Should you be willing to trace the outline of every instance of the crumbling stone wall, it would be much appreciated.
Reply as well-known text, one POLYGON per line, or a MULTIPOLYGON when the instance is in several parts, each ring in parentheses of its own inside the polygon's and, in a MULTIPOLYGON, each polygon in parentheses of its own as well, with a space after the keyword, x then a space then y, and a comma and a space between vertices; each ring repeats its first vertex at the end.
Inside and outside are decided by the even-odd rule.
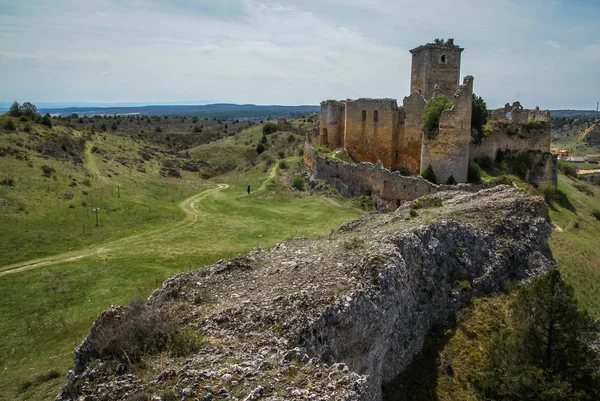
POLYGON ((411 92, 418 91, 427 99, 431 98, 435 91, 444 94, 451 99, 460 81, 460 74, 461 54, 464 49, 454 45, 453 39, 450 39, 446 42, 429 43, 410 50, 412 56, 411 79, 411 92))
POLYGON ((422 95, 417 92, 413 92, 410 96, 404 98, 403 102, 401 123, 399 129, 398 141, 394 150, 394 160, 392 164, 392 169, 399 170, 406 170, 414 173, 420 171, 421 161, 421 151, 423 136, 423 124, 422 119, 425 109, 426 103, 422 95))
POLYGON ((390 99, 359 99, 346 101, 345 110, 345 128, 344 147, 352 157, 358 160, 375 163, 379 160, 388 168, 392 167, 399 130, 402 113, 398 108, 396 100, 390 99))
POLYGON ((338 148, 343 146, 345 127, 344 128, 345 110, 345 103, 341 101, 335 101, 329 100, 321 103, 320 114, 320 130, 317 135, 313 138, 313 142, 318 145, 327 146, 333 148, 338 148))
POLYGON ((540 110, 539 106, 534 109, 524 109, 520 103, 521 102, 515 101, 512 105, 507 102, 503 108, 492 110, 488 112, 488 121, 509 122, 520 124, 524 124, 531 120, 536 120, 550 124, 551 124, 551 116, 549 110, 540 110))
POLYGON ((431 138, 425 134, 423 138, 421 160, 421 173, 431 164, 439 183, 445 183, 451 175, 459 183, 467 183, 467 177, 471 136, 472 97, 473 89, 473 76, 467 76, 453 97, 454 105, 452 109, 443 111, 439 122, 439 131, 435 137, 431 138))
POLYGON ((460 184, 456 185, 436 185, 419 176, 404 176, 399 172, 393 172, 387 169, 380 163, 374 164, 366 162, 355 164, 349 164, 325 158, 317 153, 311 143, 305 141, 304 154, 305 165, 314 171, 313 179, 321 179, 333 186, 345 197, 354 197, 363 194, 370 194, 376 203, 378 210, 383 211, 392 211, 404 202, 413 200, 423 196, 447 190, 473 192, 496 185, 491 183, 479 185, 460 184))

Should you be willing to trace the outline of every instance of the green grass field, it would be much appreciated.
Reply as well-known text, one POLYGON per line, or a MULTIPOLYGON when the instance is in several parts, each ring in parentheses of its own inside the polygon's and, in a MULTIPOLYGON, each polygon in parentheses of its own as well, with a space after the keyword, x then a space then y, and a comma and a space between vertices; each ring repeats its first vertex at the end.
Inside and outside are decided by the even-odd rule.
MULTIPOLYGON (((212 180, 202 180, 198 174, 182 172, 182 178, 165 178, 160 175, 161 160, 146 161, 144 174, 117 161, 107 153, 133 159, 142 145, 130 138, 111 135, 97 135, 87 142, 83 164, 40 158, 33 152, 26 152, 27 137, 19 133, 0 136, 0 147, 13 146, 16 141, 25 142, 22 151, 29 156, 20 161, 11 156, 0 157, 0 179, 13 178, 14 186, 0 186, 0 197, 9 202, 0 209, 0 335, 0 400, 53 400, 64 381, 64 376, 73 363, 73 349, 82 340, 99 313, 113 304, 126 304, 132 299, 145 298, 167 278, 179 272, 194 269, 261 247, 267 248, 286 238, 327 234, 344 222, 363 214, 344 199, 331 200, 305 192, 290 191, 287 187, 288 175, 302 164, 302 157, 292 156, 285 159, 287 170, 282 170, 265 156, 252 165, 243 160, 242 149, 251 148, 262 132, 254 127, 240 134, 240 138, 229 137, 193 151, 216 160, 229 158, 238 164, 236 170, 212 180), (42 164, 56 169, 51 177, 42 177, 42 164), (100 206, 100 227, 95 227, 95 216, 91 209, 100 206), (92 152, 94 145, 106 151, 104 155, 92 152), (73 200, 63 198, 66 191, 74 193, 73 200), (252 186, 252 195, 246 193, 247 184, 252 186), (20 266, 26 270, 9 273, 20 266)), ((275 135, 270 138, 271 150, 294 153, 299 139, 275 135)))

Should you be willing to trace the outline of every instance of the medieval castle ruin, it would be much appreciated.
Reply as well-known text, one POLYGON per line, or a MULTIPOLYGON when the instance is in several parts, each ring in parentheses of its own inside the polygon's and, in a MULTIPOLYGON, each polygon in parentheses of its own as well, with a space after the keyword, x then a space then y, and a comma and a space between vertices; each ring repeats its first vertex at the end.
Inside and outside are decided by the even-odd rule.
POLYGON ((343 148, 358 162, 381 163, 385 169, 400 172, 404 175, 421 173, 431 165, 439 183, 452 182, 467 183, 469 161, 486 157, 494 159, 499 151, 529 152, 534 160, 528 179, 538 185, 541 181, 556 180, 555 162, 550 154, 550 139, 551 119, 549 111, 523 109, 519 102, 489 112, 485 138, 478 141, 472 140, 473 76, 466 76, 460 85, 461 55, 464 49, 454 44, 454 39, 436 41, 412 49, 411 94, 404 98, 401 108, 394 99, 364 99, 337 101, 328 100, 321 103, 319 132, 311 138, 312 143, 335 149, 343 148), (453 102, 452 108, 442 112, 438 128, 432 131, 424 128, 423 116, 427 109, 427 102, 438 94, 443 94, 453 102))

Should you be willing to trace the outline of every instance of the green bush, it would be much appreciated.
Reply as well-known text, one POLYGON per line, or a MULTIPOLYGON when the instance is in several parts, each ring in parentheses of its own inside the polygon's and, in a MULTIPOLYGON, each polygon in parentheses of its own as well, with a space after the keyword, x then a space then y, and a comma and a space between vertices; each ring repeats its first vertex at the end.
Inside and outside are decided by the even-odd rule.
POLYGON ((452 174, 447 180, 446 183, 446 185, 456 185, 457 183, 457 182, 453 176, 452 174))
POLYGON ((488 114, 486 102, 480 97, 473 93, 472 102, 472 114, 471 118, 472 132, 472 139, 474 143, 479 144, 485 136, 484 126, 487 124, 487 120, 488 114))
POLYGON ((21 107, 19 103, 15 101, 11 106, 8 112, 8 115, 12 117, 19 117, 23 114, 22 113, 21 107))
POLYGON ((421 175, 423 178, 432 183, 437 184, 437 179, 432 166, 430 163, 426 169, 425 169, 421 175))
POLYGON ((11 118, 8 118, 4 123, 3 128, 8 131, 12 131, 16 130, 16 126, 14 122, 11 118))
POLYGON ((534 161, 530 154, 526 152, 523 152, 514 157, 511 157, 507 160, 508 166, 513 173, 522 177, 525 177, 534 164, 534 161))
POLYGON ((442 112, 453 107, 453 102, 444 95, 437 95, 428 101, 426 106, 426 110, 423 116, 424 127, 428 135, 428 137, 433 138, 436 136, 439 130, 439 124, 442 112))
POLYGON ((526 131, 530 131, 542 128, 544 124, 542 121, 535 119, 528 119, 528 121, 527 122, 523 124, 523 126, 526 131))
POLYGON ((443 206, 442 200, 439 198, 435 197, 431 197, 425 196, 426 197, 419 198, 412 202, 411 205, 411 209, 421 209, 428 208, 439 207, 443 206))
POLYGON ((50 128, 52 128, 52 122, 49 114, 46 114, 41 120, 40 122, 41 124, 46 126, 50 128))
POLYGON ((469 163, 467 181, 470 183, 477 184, 481 182, 481 178, 482 172, 480 166, 475 162, 473 161, 469 163))
POLYGON ((271 122, 267 122, 269 123, 264 124, 263 129, 263 135, 268 135, 274 133, 278 131, 278 128, 276 124, 271 122))
POLYGON ((303 176, 299 175, 297 175, 293 177, 292 182, 292 187, 297 189, 298 190, 303 191, 305 182, 303 176))
POLYGON ((488 156, 484 156, 475 160, 480 167, 484 169, 488 169, 492 167, 493 163, 492 159, 488 156))
POLYGON ((577 170, 573 163, 566 162, 561 160, 558 161, 558 165, 559 171, 560 171, 564 174, 573 178, 577 178, 578 177, 577 170))
POLYGON ((204 347, 205 343, 203 337, 198 333, 192 330, 187 329, 174 333, 169 336, 166 349, 171 356, 178 357, 186 356, 195 353, 204 347))

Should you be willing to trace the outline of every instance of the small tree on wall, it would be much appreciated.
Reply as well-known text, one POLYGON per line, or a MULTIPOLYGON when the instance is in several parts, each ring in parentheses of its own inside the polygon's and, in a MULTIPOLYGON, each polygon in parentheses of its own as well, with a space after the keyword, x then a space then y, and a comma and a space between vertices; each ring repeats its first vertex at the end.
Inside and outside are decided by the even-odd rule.
POLYGON ((433 168, 431 164, 430 163, 426 169, 425 169, 421 175, 423 178, 432 183, 437 184, 437 178, 434 172, 433 168))
POLYGON ((426 106, 426 110, 423 116, 424 129, 428 137, 432 139, 436 137, 439 131, 439 125, 442 112, 453 107, 453 102, 449 98, 444 95, 439 94, 428 101, 426 106))
POLYGON ((477 144, 481 143, 481 142, 485 136, 484 126, 486 125, 487 121, 488 114, 486 102, 480 97, 473 93, 472 104, 471 131, 472 141, 477 144))

